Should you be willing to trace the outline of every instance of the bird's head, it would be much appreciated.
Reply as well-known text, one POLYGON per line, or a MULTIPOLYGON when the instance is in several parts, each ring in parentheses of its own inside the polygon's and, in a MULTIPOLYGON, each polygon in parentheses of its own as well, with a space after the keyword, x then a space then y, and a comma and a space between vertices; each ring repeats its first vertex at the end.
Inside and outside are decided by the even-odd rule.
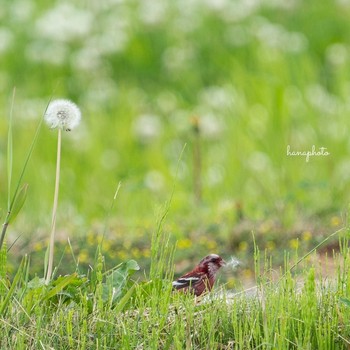
POLYGON ((210 274, 211 275, 215 275, 215 274, 221 267, 226 265, 226 263, 219 255, 215 254, 210 254, 201 260, 198 266, 201 270, 206 272, 210 274))

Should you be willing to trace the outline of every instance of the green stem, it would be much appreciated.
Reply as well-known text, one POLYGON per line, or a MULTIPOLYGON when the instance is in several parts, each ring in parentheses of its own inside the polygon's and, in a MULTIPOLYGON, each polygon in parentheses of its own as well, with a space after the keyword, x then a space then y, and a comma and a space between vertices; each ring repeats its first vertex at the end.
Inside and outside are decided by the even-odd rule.
POLYGON ((49 256, 47 273, 46 278, 46 285, 50 282, 52 276, 53 264, 54 252, 55 236, 56 220, 58 201, 59 188, 60 170, 61 147, 62 129, 59 128, 58 131, 57 157, 56 168, 56 175, 55 188, 53 208, 52 217, 52 221, 50 238, 49 249, 49 256))

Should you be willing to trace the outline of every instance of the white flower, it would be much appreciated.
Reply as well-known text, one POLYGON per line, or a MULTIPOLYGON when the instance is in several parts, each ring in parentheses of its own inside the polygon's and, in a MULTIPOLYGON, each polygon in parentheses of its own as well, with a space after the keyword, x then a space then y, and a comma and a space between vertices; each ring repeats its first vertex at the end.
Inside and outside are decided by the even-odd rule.
POLYGON ((59 128, 64 130, 69 131, 76 127, 79 123, 81 119, 81 114, 80 110, 75 103, 71 102, 72 101, 61 99, 51 101, 47 109, 44 117, 47 124, 52 128, 59 128))

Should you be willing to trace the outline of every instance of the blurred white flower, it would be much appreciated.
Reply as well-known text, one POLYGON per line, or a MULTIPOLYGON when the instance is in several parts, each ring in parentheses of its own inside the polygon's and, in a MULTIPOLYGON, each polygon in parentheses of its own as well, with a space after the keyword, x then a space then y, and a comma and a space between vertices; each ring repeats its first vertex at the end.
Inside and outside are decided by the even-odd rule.
POLYGON ((213 165, 215 166, 211 166, 208 170, 205 179, 206 179, 206 183, 209 187, 218 185, 219 184, 223 181, 225 173, 225 169, 222 167, 217 165, 213 165))
POLYGON ((5 53, 7 50, 11 45, 14 40, 14 37, 12 33, 9 29, 5 28, 1 27, 3 28, 0 28, 0 53, 5 53))
POLYGON ((165 21, 166 19, 166 2, 165 2, 161 0, 144 0, 139 2, 139 15, 142 22, 147 25, 157 25, 165 21))
POLYGON ((199 124, 200 132, 203 137, 207 139, 217 139, 221 136, 224 129, 224 126, 222 120, 218 117, 217 117, 212 114, 207 114, 202 116, 201 116, 199 120, 199 124))
POLYGON ((153 170, 151 171, 150 171, 145 175, 144 182, 145 186, 152 191, 156 192, 161 190, 164 186, 164 178, 162 174, 159 171, 153 170))
POLYGON ((165 68, 170 71, 175 71, 182 70, 189 66, 195 59, 195 52, 194 47, 185 46, 179 47, 174 46, 172 47, 168 47, 164 52, 162 56, 162 61, 165 68))
POLYGON ((56 40, 66 42, 73 40, 77 38, 86 36, 90 31, 93 21, 93 14, 87 11, 79 9, 70 3, 59 2, 54 8, 49 10, 40 18, 38 20, 36 24, 36 31, 39 36, 47 38, 51 40, 56 40))
POLYGON ((223 110, 228 109, 232 107, 237 97, 236 89, 232 86, 210 86, 201 90, 199 94, 199 100, 200 104, 204 106, 204 109, 207 109, 207 107, 217 110, 223 110))
POLYGON ((93 71, 98 69, 102 64, 101 54, 96 47, 92 46, 85 46, 79 50, 73 55, 71 57, 71 63, 74 68, 74 69, 82 71, 93 71))
POLYGON ((145 143, 150 142, 159 136, 161 132, 162 128, 159 116, 153 115, 145 114, 138 117, 135 121, 133 125, 133 130, 134 134, 139 141, 145 143))
POLYGON ((29 60, 36 62, 43 62, 58 66, 61 65, 65 62, 67 54, 67 49, 65 44, 57 42, 49 42, 45 40, 37 40, 30 43, 26 49, 25 53, 29 60))
POLYGON ((178 103, 177 98, 175 94, 169 91, 164 91, 157 95, 156 102, 159 108, 164 114, 168 114, 178 109, 177 108, 178 103))
POLYGON ((250 169, 256 172, 262 172, 266 171, 271 168, 271 161, 269 157, 266 153, 256 151, 250 155, 247 162, 250 169))
POLYGON ((308 101, 312 106, 314 108, 319 111, 323 113, 333 114, 337 114, 339 112, 339 108, 341 103, 338 97, 329 93, 326 88, 319 84, 310 84, 306 89, 306 96, 308 101))
POLYGON ((69 131, 76 127, 79 123, 81 119, 81 114, 80 110, 75 103, 71 102, 72 101, 61 99, 51 101, 47 109, 44 117, 47 124, 52 128, 60 128, 69 131))
POLYGON ((287 52, 293 53, 297 53, 302 52, 306 50, 308 46, 308 41, 305 35, 301 33, 297 32, 288 32, 282 25, 273 23, 262 17, 256 17, 251 29, 253 33, 257 38, 263 46, 280 50, 287 52))
POLYGON ((336 43, 327 47, 326 53, 326 57, 329 62, 334 65, 341 65, 346 63, 349 56, 347 46, 341 43, 336 43))
POLYGON ((22 23, 27 21, 31 19, 34 11, 35 10, 35 6, 34 1, 22 0, 18 0, 20 1, 16 1, 12 2, 10 12, 11 16, 11 20, 18 23, 22 23))

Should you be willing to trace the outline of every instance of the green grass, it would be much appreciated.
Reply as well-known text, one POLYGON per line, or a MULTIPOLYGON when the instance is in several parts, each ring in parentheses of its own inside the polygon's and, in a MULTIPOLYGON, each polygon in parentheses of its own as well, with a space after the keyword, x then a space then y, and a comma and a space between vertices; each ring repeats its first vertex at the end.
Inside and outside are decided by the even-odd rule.
POLYGON ((347 226, 347 208, 350 202, 349 120, 350 6, 343 1, 273 2, 215 1, 105 1, 95 0, 70 3, 14 0, 0 5, 0 213, 3 245, 0 255, 0 349, 115 349, 349 349, 349 254, 347 229, 331 234, 347 226), (50 98, 69 98, 78 104, 83 114, 82 125, 70 133, 63 133, 60 197, 58 206, 53 280, 46 286, 42 279, 46 263, 45 256, 49 235, 54 184, 56 141, 55 134, 40 124, 50 98), (192 297, 172 293, 170 287, 173 274, 180 275, 209 252, 217 252, 225 257, 236 256, 243 264, 237 271, 226 271, 221 275, 222 297, 195 303, 192 297), (309 151, 313 147, 326 147, 331 155, 311 158, 286 156, 288 144, 295 151, 309 151), (318 260, 326 257, 332 267, 327 280, 319 271, 318 260), (232 291, 244 291, 246 280, 257 285, 256 291, 232 296, 232 291), (168 203, 165 209, 158 209, 160 203, 168 203))
POLYGON ((169 274, 169 261, 173 252, 166 239, 161 243, 158 238, 164 235, 159 231, 155 234, 153 243, 157 249, 152 258, 151 274, 147 282, 132 281, 129 271, 138 267, 132 261, 116 270, 103 273, 102 255, 93 271, 97 278, 80 276, 74 274, 58 278, 48 286, 37 278, 27 281, 28 260, 24 261, 12 283, 15 288, 10 290, 7 297, 1 297, 1 307, 0 328, 3 335, 0 342, 2 349, 72 348, 87 349, 133 349, 137 348, 152 349, 318 349, 347 349, 350 342, 349 260, 350 256, 347 240, 343 240, 343 251, 335 257, 337 264, 333 280, 324 280, 316 271, 318 266, 303 268, 304 260, 298 266, 302 272, 296 276, 291 273, 289 259, 286 257, 285 272, 276 282, 268 258, 261 258, 258 248, 255 256, 257 270, 261 264, 266 267, 258 273, 257 287, 237 293, 217 287, 215 292, 205 298, 195 300, 193 296, 171 291, 171 269, 169 274), (113 288, 120 287, 121 293, 117 294, 113 288))

